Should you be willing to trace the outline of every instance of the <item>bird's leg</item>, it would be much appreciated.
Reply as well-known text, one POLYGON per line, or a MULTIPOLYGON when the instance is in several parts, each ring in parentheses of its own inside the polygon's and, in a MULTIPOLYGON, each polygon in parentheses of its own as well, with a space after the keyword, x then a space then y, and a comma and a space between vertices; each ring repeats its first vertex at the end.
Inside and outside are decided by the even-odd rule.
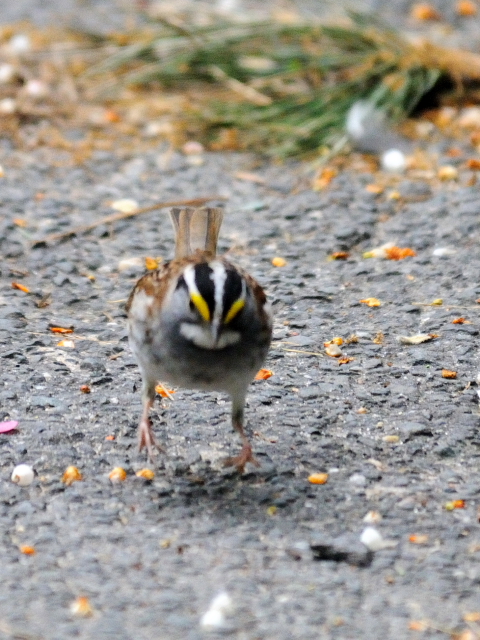
POLYGON ((150 411, 154 403, 155 395, 155 383, 150 383, 145 381, 143 385, 142 394, 142 398, 143 408, 141 417, 138 428, 138 447, 139 451, 146 447, 147 451, 148 460, 153 461, 154 453, 155 449, 162 451, 164 450, 156 441, 153 433, 151 420, 149 416, 150 411))
POLYGON ((234 398, 232 398, 232 425, 235 431, 239 434, 242 441, 242 448, 238 456, 230 457, 224 461, 224 466, 235 466, 240 473, 243 473, 246 463, 249 462, 255 466, 260 468, 260 464, 253 454, 251 444, 244 431, 244 407, 245 397, 243 396, 240 402, 234 398))

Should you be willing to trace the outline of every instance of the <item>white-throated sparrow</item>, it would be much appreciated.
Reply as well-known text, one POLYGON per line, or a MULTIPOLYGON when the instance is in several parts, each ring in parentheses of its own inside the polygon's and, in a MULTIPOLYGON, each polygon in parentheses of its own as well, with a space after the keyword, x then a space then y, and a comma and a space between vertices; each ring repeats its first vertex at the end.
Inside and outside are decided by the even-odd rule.
POLYGON ((140 450, 146 447, 150 459, 156 445, 149 415, 155 396, 155 387, 158 381, 193 389, 225 391, 232 398, 232 424, 243 444, 240 454, 225 461, 225 466, 235 466, 242 472, 247 462, 259 465, 252 453, 252 447, 244 431, 244 406, 248 387, 267 355, 272 333, 272 320, 263 289, 252 277, 223 258, 216 256, 216 246, 223 215, 222 210, 217 208, 186 208, 171 210, 171 217, 176 233, 176 258, 138 280, 130 296, 127 305, 130 344, 139 366, 143 383, 143 410, 138 429, 140 450))

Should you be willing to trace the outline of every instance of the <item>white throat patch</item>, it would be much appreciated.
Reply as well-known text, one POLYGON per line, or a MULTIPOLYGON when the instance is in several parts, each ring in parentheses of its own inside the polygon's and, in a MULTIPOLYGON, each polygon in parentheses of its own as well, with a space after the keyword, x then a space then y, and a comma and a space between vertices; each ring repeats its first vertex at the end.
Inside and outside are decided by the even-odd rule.
POLYGON ((209 328, 201 325, 190 323, 180 323, 180 332, 183 337, 192 342, 198 347, 208 350, 219 350, 239 342, 241 337, 239 332, 226 329, 223 330, 217 342, 216 342, 209 328))

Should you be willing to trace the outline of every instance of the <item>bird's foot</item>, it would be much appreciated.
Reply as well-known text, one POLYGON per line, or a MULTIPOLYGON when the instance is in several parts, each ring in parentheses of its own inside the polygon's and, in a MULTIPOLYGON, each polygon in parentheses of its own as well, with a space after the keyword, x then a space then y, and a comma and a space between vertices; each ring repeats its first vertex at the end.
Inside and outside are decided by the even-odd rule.
POLYGON ((251 444, 247 442, 243 444, 241 451, 239 455, 227 458, 223 463, 223 467, 228 467, 232 466, 236 467, 239 473, 243 473, 246 464, 249 462, 256 467, 260 467, 261 466, 257 459, 253 455, 251 444))
POLYGON ((153 462, 155 452, 158 451, 165 453, 165 449, 157 443, 153 433, 151 420, 148 418, 142 418, 138 428, 139 441, 138 450, 141 451, 145 448, 147 449, 147 456, 149 461, 153 462))

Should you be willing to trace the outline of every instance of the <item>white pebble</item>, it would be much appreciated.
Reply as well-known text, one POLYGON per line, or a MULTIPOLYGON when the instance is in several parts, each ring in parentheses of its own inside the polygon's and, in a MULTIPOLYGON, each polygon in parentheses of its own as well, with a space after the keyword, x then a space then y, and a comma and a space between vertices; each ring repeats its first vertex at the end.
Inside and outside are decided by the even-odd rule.
POLYGON ((26 464, 20 464, 15 467, 12 474, 11 478, 12 482, 21 486, 26 486, 30 485, 33 481, 34 477, 34 472, 32 467, 26 464))
POLYGON ((433 256, 440 257, 452 255, 456 253, 455 249, 454 249, 450 247, 441 247, 434 249, 432 254, 433 256))
POLYGON ((376 551, 382 548, 384 543, 383 538, 379 532, 373 527, 366 527, 360 536, 360 540, 366 547, 372 551, 376 551))
POLYGON ((225 622, 225 618, 223 613, 219 610, 215 609, 209 609, 202 617, 200 621, 201 627, 205 629, 217 629, 223 627, 225 622))
POLYGON ((48 95, 49 91, 47 84, 41 80, 37 79, 31 79, 25 84, 24 90, 26 94, 33 98, 42 98, 48 95))
POLYGON ((15 112, 16 108, 16 101, 12 98, 5 98, 1 100, 0 101, 0 113, 3 114, 12 114, 15 112))
POLYGON ((10 39, 9 43, 9 48, 11 52, 15 54, 19 54, 27 52, 31 49, 31 43, 30 39, 27 35, 23 34, 16 34, 10 39))
POLYGON ((363 138, 366 132, 365 122, 371 118, 376 108, 369 102, 364 100, 359 100, 352 105, 347 114, 345 126, 348 135, 355 140, 363 138))
POLYGON ((225 614, 229 613, 232 609, 232 601, 230 596, 225 592, 220 592, 212 601, 209 608, 202 617, 200 621, 201 628, 210 629, 217 629, 225 625, 225 614))
POLYGON ((475 106, 473 107, 468 107, 464 109, 460 112, 457 122, 460 127, 471 128, 476 128, 480 126, 480 108, 475 106))
POLYGON ((124 198, 116 200, 111 203, 111 208, 122 213, 133 213, 139 209, 139 204, 135 200, 128 198, 124 198))
POLYGON ((366 483, 366 478, 363 474, 357 473, 350 475, 349 482, 357 486, 364 486, 366 483))
POLYGON ((8 63, 0 64, 0 84, 6 84, 12 81, 15 75, 15 70, 14 66, 8 63))
POLYGON ((160 121, 153 121, 146 124, 143 130, 143 135, 147 137, 166 136, 172 134, 172 124, 160 121))
POLYGON ((204 147, 199 141, 190 140, 183 145, 182 150, 185 155, 201 155, 204 151, 204 147))
POLYGON ((216 5, 217 12, 229 14, 230 13, 234 13, 239 10, 239 4, 238 0, 217 0, 216 5))
POLYGON ((398 149, 389 149, 382 154, 381 159, 381 164, 383 169, 388 171, 397 172, 403 172, 406 167, 406 157, 404 153, 398 149))
POLYGON ((325 349, 326 354, 330 356, 331 357, 339 357, 343 354, 340 348, 337 344, 333 343, 328 345, 325 349))
POLYGON ((210 606, 210 610, 213 609, 217 609, 225 613, 231 611, 232 607, 232 600, 228 593, 224 592, 221 592, 214 598, 210 606))

